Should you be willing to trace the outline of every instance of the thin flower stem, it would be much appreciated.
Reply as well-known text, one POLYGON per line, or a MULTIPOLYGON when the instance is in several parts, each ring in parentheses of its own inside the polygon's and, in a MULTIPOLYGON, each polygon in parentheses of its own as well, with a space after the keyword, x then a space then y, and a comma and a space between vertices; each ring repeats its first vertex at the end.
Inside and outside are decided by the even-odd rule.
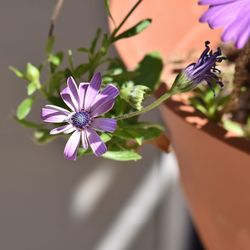
POLYGON ((142 109, 138 111, 133 112, 116 117, 114 119, 118 120, 122 120, 134 117, 135 116, 137 116, 147 112, 157 107, 162 103, 172 96, 172 95, 176 93, 171 91, 167 92, 158 99, 152 103, 142 109))
POLYGON ((117 33, 123 25, 134 11, 143 0, 138 0, 136 3, 129 12, 124 18, 120 24, 118 26, 113 32, 111 36, 111 38, 114 38, 117 33))
POLYGON ((49 30, 48 37, 52 37, 53 36, 54 26, 55 28, 55 23, 60 13, 64 0, 57 0, 57 2, 54 9, 51 19, 50 27, 49 30))

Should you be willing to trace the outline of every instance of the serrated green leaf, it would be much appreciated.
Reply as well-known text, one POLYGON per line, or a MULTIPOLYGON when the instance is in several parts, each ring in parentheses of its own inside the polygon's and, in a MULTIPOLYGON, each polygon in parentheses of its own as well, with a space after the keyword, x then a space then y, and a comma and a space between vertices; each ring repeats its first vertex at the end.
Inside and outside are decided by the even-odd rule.
POLYGON ((27 63, 26 70, 26 78, 31 82, 35 81, 39 81, 40 75, 40 73, 37 67, 36 67, 30 63, 27 63))
POLYGON ((161 54, 157 52, 154 52, 147 54, 140 62, 135 72, 136 72, 136 76, 134 80, 135 84, 138 85, 142 84, 148 87, 152 90, 156 89, 160 82, 160 79, 163 68, 163 61, 160 55, 161 54))
POLYGON ((16 68, 12 66, 10 66, 9 69, 11 71, 19 78, 25 78, 25 74, 16 68))
POLYGON ((23 100, 19 105, 17 109, 16 114, 17 118, 20 120, 24 119, 30 112, 32 107, 33 101, 33 99, 31 98, 27 98, 23 100))
POLYGON ((49 54, 52 52, 54 45, 55 41, 55 37, 54 36, 50 36, 47 41, 45 49, 46 53, 49 54))
POLYGON ((113 38, 112 41, 113 42, 117 41, 118 40, 131 37, 136 35, 140 33, 144 30, 151 24, 152 20, 150 19, 146 19, 144 20, 143 20, 139 22, 135 25, 127 30, 123 32, 119 35, 113 38))
POLYGON ((134 151, 130 150, 125 150, 121 151, 107 151, 104 155, 103 153, 103 157, 109 159, 117 161, 136 161, 141 159, 142 158, 141 155, 140 155, 134 151))

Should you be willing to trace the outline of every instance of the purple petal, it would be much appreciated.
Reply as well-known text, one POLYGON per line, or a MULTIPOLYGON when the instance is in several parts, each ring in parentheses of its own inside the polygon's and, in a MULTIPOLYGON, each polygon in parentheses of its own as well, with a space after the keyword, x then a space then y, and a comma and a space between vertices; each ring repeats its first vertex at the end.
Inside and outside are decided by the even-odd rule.
POLYGON ((96 109, 99 106, 112 99, 114 99, 118 96, 119 92, 119 89, 115 86, 111 84, 110 84, 106 86, 100 94, 98 94, 95 100, 92 104, 91 107, 91 111, 96 109))
POLYGON ((86 129, 88 141, 93 151, 96 156, 100 156, 106 152, 107 151, 107 147, 106 146, 102 141, 99 135, 91 128, 88 128, 86 129))
POLYGON ((91 124, 92 127, 97 130, 105 132, 105 131, 108 132, 114 132, 116 128, 116 125, 117 123, 115 119, 107 118, 95 118, 91 124))
POLYGON ((68 115, 71 113, 66 110, 56 106, 50 105, 46 105, 41 111, 41 119, 45 122, 56 123, 60 123, 66 121, 68 119, 68 115))
POLYGON ((50 134, 53 135, 65 132, 72 129, 74 127, 70 124, 62 126, 52 129, 50 132, 50 134))
POLYGON ((66 134, 69 134, 75 131, 76 129, 73 125, 72 128, 70 128, 62 133, 66 134))
POLYGON ((78 89, 75 81, 73 77, 68 77, 67 82, 68 87, 69 89, 69 93, 72 101, 74 105, 74 107, 79 108, 79 98, 78 89))
POLYGON ((89 83, 83 82, 81 84, 80 82, 79 89, 79 93, 80 105, 80 109, 84 109, 84 103, 86 91, 89 85, 89 83))
POLYGON ((75 105, 71 98, 69 87, 67 87, 63 89, 60 94, 63 100, 68 107, 73 111, 78 111, 78 104, 76 107, 75 105))
POLYGON ((238 0, 200 0, 198 3, 198 4, 203 5, 218 5, 222 4, 229 3, 237 1, 238 0))
POLYGON ((115 100, 113 99, 109 100, 108 101, 101 104, 92 111, 91 112, 91 117, 95 117, 103 114, 107 112, 112 109, 113 106, 115 102, 115 100))
POLYGON ((57 111, 60 111, 64 113, 65 115, 69 115, 71 113, 66 109, 62 108, 55 105, 52 105, 48 104, 44 106, 46 107, 45 108, 57 111))
POLYGON ((82 140, 82 145, 83 149, 87 150, 88 149, 88 145, 87 134, 85 130, 82 130, 81 134, 82 140))
POLYGON ((77 130, 70 136, 70 137, 66 144, 64 151, 64 153, 65 157, 69 160, 76 160, 77 153, 77 149, 80 141, 81 136, 81 132, 77 130))
POLYGON ((95 74, 94 75, 91 80, 88 88, 87 89, 85 97, 85 110, 89 110, 99 91, 101 84, 102 78, 101 80, 101 75, 99 72, 95 74))
POLYGON ((249 39, 250 37, 250 28, 248 27, 244 32, 244 33, 240 35, 236 41, 236 47, 240 49, 243 48, 249 39))

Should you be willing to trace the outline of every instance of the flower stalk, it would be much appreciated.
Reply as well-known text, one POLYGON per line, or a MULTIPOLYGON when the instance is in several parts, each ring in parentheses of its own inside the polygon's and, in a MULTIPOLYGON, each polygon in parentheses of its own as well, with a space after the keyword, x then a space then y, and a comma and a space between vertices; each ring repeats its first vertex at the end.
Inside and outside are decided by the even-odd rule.
POLYGON ((152 103, 145 107, 140 110, 136 111, 126 114, 113 118, 117 120, 122 120, 131 118, 136 116, 141 115, 157 107, 172 96, 173 95, 176 93, 170 90, 164 94, 158 99, 156 100, 152 103))

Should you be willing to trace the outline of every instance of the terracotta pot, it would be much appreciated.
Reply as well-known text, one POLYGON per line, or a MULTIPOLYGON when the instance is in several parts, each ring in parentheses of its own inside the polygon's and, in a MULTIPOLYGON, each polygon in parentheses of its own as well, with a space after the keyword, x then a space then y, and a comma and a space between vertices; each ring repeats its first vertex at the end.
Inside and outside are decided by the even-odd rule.
MULTIPOLYGON (((162 115, 169 129, 171 137, 179 163, 182 183, 192 215, 201 237, 207 249, 230 250, 246 250, 250 249, 250 197, 249 193, 250 187, 250 142, 243 139, 231 137, 225 130, 210 122, 199 113, 182 103, 180 99, 176 98, 169 101, 161 107, 162 115)), ((183 53, 193 48, 203 49, 203 41, 210 40, 215 46, 220 34, 209 29, 207 25, 197 23, 198 19, 203 10, 195 1, 178 0, 172 1, 162 0, 152 1, 148 0, 143 2, 131 17, 124 28, 134 24, 143 18, 153 18, 153 24, 143 33, 131 39, 127 39, 116 43, 116 47, 120 55, 128 67, 134 67, 145 53, 156 50, 161 52, 164 57, 166 64, 171 55, 183 53)), ((111 4, 111 11, 116 21, 121 20, 136 1, 132 0, 119 1, 113 0, 111 4)), ((162 76, 163 81, 168 81, 168 68, 166 67, 162 76)))

